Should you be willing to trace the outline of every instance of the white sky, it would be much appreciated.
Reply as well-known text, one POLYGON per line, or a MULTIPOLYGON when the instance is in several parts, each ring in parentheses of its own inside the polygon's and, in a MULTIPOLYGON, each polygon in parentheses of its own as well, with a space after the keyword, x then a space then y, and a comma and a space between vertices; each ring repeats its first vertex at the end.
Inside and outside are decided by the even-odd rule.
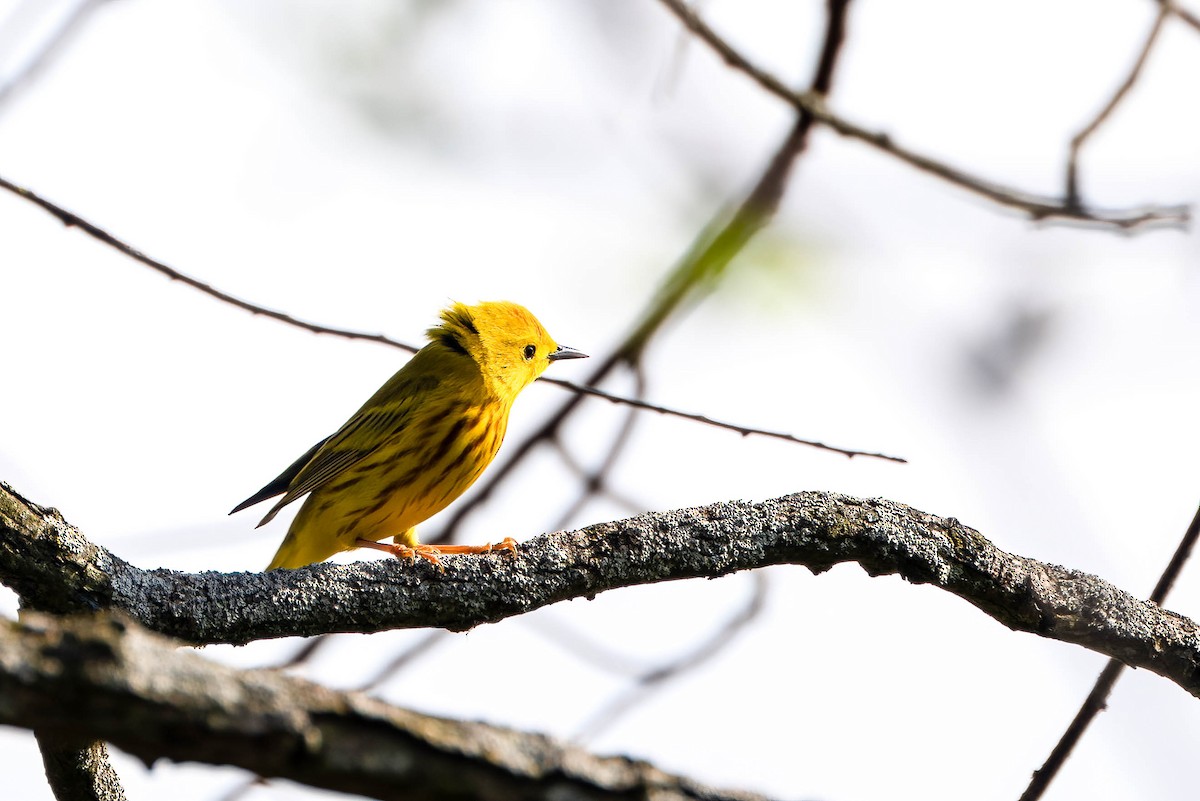
MULTIPOLYGON (((703 221, 752 181, 791 120, 789 113, 687 41, 653 0, 594 2, 146 2, 104 4, 54 64, 0 108, 0 171, 181 270, 234 294, 308 319, 417 341, 447 300, 514 299, 531 307, 558 340, 601 356, 619 337, 703 221)), ((716 297, 671 326, 649 355, 651 400, 712 416, 910 458, 908 467, 839 457, 648 415, 612 483, 649 510, 818 488, 891 499, 962 520, 1010 551, 1096 573, 1139 595, 1149 592, 1197 504, 1200 308, 1197 235, 1166 230, 1134 237, 1032 225, 823 131, 799 166, 778 222, 742 257, 716 297), (1019 313, 1045 323, 1004 391, 980 384, 971 354, 994 353, 1019 313)), ((138 565, 193 570, 259 570, 286 531, 286 519, 255 532, 256 515, 224 513, 346 418, 404 359, 388 348, 309 335, 226 307, 152 273, 13 197, 0 194, 0 328, 8 378, 0 394, 0 477, 35 501, 57 507, 91 538, 138 565)), ((769 610, 722 656, 655 696, 588 744, 599 752, 627 752, 711 783, 795 798, 1015 799, 1070 719, 1105 660, 1090 652, 1011 632, 949 595, 843 566, 815 579, 802 569, 771 569, 769 610)), ((914 146, 1025 190, 1059 192, 1067 139, 1105 100, 1136 52, 1157 6, 1149 1, 973 4, 858 0, 833 106, 914 146)), ((569 736, 626 684, 569 655, 546 633, 563 626, 647 666, 700 641, 751 592, 750 576, 621 591, 455 636, 380 691, 396 704, 569 736)), ((1200 184, 1199 33, 1172 24, 1128 103, 1084 152, 1083 190, 1104 205, 1195 202, 1200 184)), ((1051 798, 1186 797, 1196 786, 1200 706, 1178 687, 1140 670, 1129 673, 1051 791, 1051 798)), ((705 15, 757 60, 794 82, 810 69, 823 3, 707 1, 705 15)), ((547 529, 576 495, 569 470, 544 453, 504 497, 470 520, 470 539, 529 538, 547 529)), ((117 757, 130 796, 214 800, 239 781, 239 771, 138 763, 117 757)), ((353 686, 419 633, 343 638, 304 673, 337 686, 353 686)), ((49 799, 30 736, 4 729, 0 760, 15 798, 49 799)), ((598 401, 567 435, 579 459, 594 462, 622 413, 598 401)), ((561 398, 555 387, 533 386, 517 405, 509 436, 513 443, 561 398)), ((291 642, 203 652, 234 664, 265 665, 295 647, 291 642)), ((1200 615, 1196 569, 1189 567, 1168 606, 1200 615)), ((623 517, 622 508, 597 501, 574 524, 623 517)), ((320 796, 283 784, 253 790, 254 799, 320 796)), ((11 70, 19 39, 0 37, 0 70, 11 70)), ((588 363, 555 365, 560 377, 582 378, 588 363)), ((0 1, 0 24, 19 3, 0 1)))

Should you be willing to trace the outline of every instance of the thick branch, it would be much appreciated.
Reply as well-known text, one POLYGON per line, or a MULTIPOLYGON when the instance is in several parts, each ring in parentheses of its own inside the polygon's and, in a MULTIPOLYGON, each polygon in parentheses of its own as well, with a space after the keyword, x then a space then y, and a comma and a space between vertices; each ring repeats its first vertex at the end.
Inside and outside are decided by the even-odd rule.
POLYGON ((65 738, 35 728, 35 734, 42 756, 47 779, 56 799, 60 801, 127 801, 118 777, 109 760, 106 744, 98 740, 82 741, 74 737, 65 738))
POLYGON ((856 561, 871 575, 898 574, 912 583, 931 584, 959 596, 1010 628, 1079 645, 1164 676, 1200 697, 1200 632, 1193 621, 1135 597, 1094 576, 1004 552, 953 518, 941 518, 883 499, 862 500, 832 493, 806 492, 758 503, 730 502, 637 517, 538 537, 522 545, 517 555, 447 557, 445 574, 428 564, 386 560, 347 565, 320 564, 293 571, 233 574, 192 574, 135 568, 91 543, 53 512, 35 506, 0 484, 0 580, 42 609, 69 593, 128 613, 148 628, 194 643, 242 643, 257 639, 338 631, 370 632, 396 628, 431 627, 464 630, 561 601, 628 586, 695 577, 715 577, 770 565, 799 564, 819 573, 841 562, 856 561))
POLYGON ((590 799, 645 798, 750 801, 755 795, 719 792, 663 772, 646 763, 620 757, 601 758, 543 736, 416 714, 355 693, 338 692, 273 671, 242 671, 212 663, 126 621, 105 615, 68 619, 33 614, 18 623, 0 624, 0 723, 53 732, 62 737, 101 738, 151 763, 158 758, 238 766, 266 777, 281 777, 318 787, 386 799, 590 799))

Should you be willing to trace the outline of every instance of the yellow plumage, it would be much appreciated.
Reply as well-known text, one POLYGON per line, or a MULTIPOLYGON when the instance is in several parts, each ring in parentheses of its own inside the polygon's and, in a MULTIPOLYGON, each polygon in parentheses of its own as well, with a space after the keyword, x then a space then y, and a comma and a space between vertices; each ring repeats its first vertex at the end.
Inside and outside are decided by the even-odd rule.
MULTIPOLYGON (((234 509, 233 513, 279 494, 283 496, 258 525, 266 524, 286 505, 308 494, 268 569, 301 567, 357 547, 375 547, 405 557, 420 556, 439 564, 437 553, 484 552, 493 546, 431 546, 418 543, 414 527, 447 506, 476 480, 496 455, 504 436, 511 407, 517 395, 557 359, 584 357, 580 352, 558 346, 534 316, 522 306, 507 302, 487 302, 472 306, 456 303, 441 313, 441 324, 427 331, 430 342, 376 392, 337 432, 311 449, 273 481, 234 509), (392 536, 396 545, 378 544, 392 536)), ((511 539, 500 547, 514 548, 511 539)))

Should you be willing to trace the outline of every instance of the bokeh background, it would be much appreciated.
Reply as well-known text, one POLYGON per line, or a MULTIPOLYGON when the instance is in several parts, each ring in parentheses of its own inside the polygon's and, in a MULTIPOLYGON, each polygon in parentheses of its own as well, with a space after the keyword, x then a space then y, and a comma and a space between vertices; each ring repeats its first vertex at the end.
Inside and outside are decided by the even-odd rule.
MULTIPOLYGON (((31 188, 178 269, 240 297, 317 322, 389 335, 416 344, 447 300, 513 299, 532 308, 559 341, 603 357, 636 321, 664 276, 712 216, 742 197, 792 123, 792 112, 716 60, 652 0, 284 0, 97 3, 41 70, 25 76, 24 65, 74 3, 0 1, 0 175, 31 188)), ((670 323, 646 354, 647 399, 687 411, 910 459, 909 465, 854 459, 645 413, 607 482, 613 491, 573 513, 571 527, 657 509, 818 489, 889 498, 964 521, 1007 550, 1099 574, 1135 594, 1147 595, 1195 510, 1200 479, 1200 244, 1194 231, 1161 229, 1134 236, 1034 224, 819 128, 795 172, 777 219, 730 267, 716 291, 670 323)), ((598 753, 628 753, 709 783, 793 798, 1015 799, 1065 727, 1105 661, 1095 653, 1009 631, 958 599, 846 565, 816 578, 800 568, 619 591, 437 640, 372 691, 400 705, 575 738, 598 753), (635 676, 686 656, 761 601, 761 610, 715 654, 652 691, 638 692, 635 676)), ((405 358, 393 348, 308 334, 221 304, 132 262, 11 195, 0 194, 0 477, 135 565, 190 570, 260 570, 279 543, 291 514, 257 532, 255 513, 225 513, 344 420, 405 358)), ((856 1, 831 103, 837 111, 983 176, 1044 193, 1060 192, 1067 144, 1124 78, 1158 9, 1150 0, 977 3, 856 1)), ((1200 196, 1200 31, 1169 23, 1129 99, 1083 152, 1083 193, 1098 205, 1193 202, 1200 196)), ((1199 779, 1200 705, 1173 684, 1143 671, 1127 673, 1048 798, 1190 798, 1199 779)), ((704 16, 748 55, 795 86, 808 80, 823 25, 822 2, 708 0, 704 16)), ((464 540, 526 539, 550 529, 581 495, 577 474, 549 447, 463 526, 464 540)), ((131 797, 216 801, 246 781, 240 770, 139 762, 113 757, 131 797)), ((340 688, 360 686, 427 633, 335 637, 298 672, 340 688)), ((0 729, 0 761, 9 798, 50 798, 30 734, 0 729)), ((574 461, 594 465, 627 412, 593 399, 564 432, 574 461)), ((559 387, 536 385, 516 404, 510 446, 567 397, 559 387)), ((249 667, 278 664, 301 645, 286 641, 204 650, 207 657, 249 667)), ((1167 606, 1200 615, 1200 575, 1190 566, 1167 606)), ((281 782, 244 791, 246 799, 329 796, 281 782)), ((556 377, 582 379, 589 363, 556 364, 556 377)), ((628 376, 605 387, 630 392, 628 376)))

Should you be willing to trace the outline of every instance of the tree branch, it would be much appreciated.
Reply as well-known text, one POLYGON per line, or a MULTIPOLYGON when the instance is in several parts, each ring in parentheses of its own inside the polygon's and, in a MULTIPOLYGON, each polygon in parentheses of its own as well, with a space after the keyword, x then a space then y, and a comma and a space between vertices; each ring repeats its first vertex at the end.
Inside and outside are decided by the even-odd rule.
POLYGON ((1075 135, 1070 141, 1066 176, 1065 203, 1069 206, 1077 206, 1081 203, 1078 185, 1078 163, 1080 150, 1088 139, 1109 119, 1117 107, 1122 102, 1139 78, 1166 20, 1173 8, 1171 2, 1164 2, 1161 7, 1128 74, 1096 116, 1075 135))
MULTIPOLYGON (((163 262, 146 254, 99 226, 44 198, 31 190, 0 177, 0 187, 32 203, 55 217, 66 226, 78 228, 89 236, 172 280, 176 280, 214 299, 256 315, 263 316, 312 333, 377 343, 415 354, 417 347, 381 334, 329 326, 302 319, 235 296, 178 270, 163 262)), ((542 377, 539 381, 557 386, 579 395, 590 395, 617 404, 701 423, 710 426, 734 431, 744 436, 753 435, 773 438, 837 453, 851 457, 858 456, 904 462, 903 458, 877 453, 835 447, 818 441, 800 438, 787 433, 745 426, 713 419, 701 414, 686 412, 648 403, 640 399, 628 399, 596 388, 550 377, 542 377)))
MULTIPOLYGON (((21 564, 22 574, 10 583, 8 578, 0 579, 14 589, 45 583, 37 593, 18 591, 23 608, 63 614, 72 614, 97 608, 101 605, 97 598, 78 589, 82 584, 101 582, 107 577, 95 573, 89 562, 103 551, 84 539, 53 510, 48 510, 7 493, 7 485, 0 483, 0 527, 16 526, 26 532, 26 542, 35 541, 80 549, 63 558, 55 559, 53 549, 21 564), (54 563, 41 561, 41 557, 50 558, 54 563), (67 535, 65 540, 59 537, 60 533, 67 535), (77 567, 82 573, 73 573, 77 567)), ((34 732, 43 760, 47 779, 57 801, 126 801, 119 778, 108 759, 107 748, 103 742, 66 737, 38 728, 34 732)))
MULTIPOLYGON (((794 162, 805 150, 814 119, 805 108, 800 108, 795 122, 746 197, 731 211, 722 210, 703 229, 664 279, 646 309, 641 312, 631 330, 608 357, 594 364, 586 384, 596 386, 621 366, 636 368, 646 348, 665 322, 679 313, 685 301, 696 303, 705 291, 711 291, 717 279, 754 235, 773 220, 787 187, 794 162)), ((470 497, 459 503, 435 541, 452 539, 463 520, 486 502, 492 494, 541 443, 555 440, 562 426, 582 401, 578 395, 570 399, 523 440, 508 450, 507 460, 492 469, 470 497)), ((809 95, 822 96, 830 89, 835 66, 844 40, 849 0, 829 0, 824 39, 809 95)), ((852 455, 847 451, 809 442, 813 446, 852 455)))
POLYGON ((579 799, 588 800, 644 798, 750 801, 758 796, 716 791, 626 757, 598 757, 546 737, 491 726, 420 715, 355 693, 338 692, 273 671, 238 671, 176 648, 176 643, 146 632, 133 622, 103 614, 69 619, 31 613, 20 623, 0 624, 0 723, 55 732, 62 737, 101 738, 148 762, 161 758, 238 766, 264 777, 280 777, 322 788, 384 799, 579 799))
POLYGON ((743 73, 769 93, 812 115, 815 120, 841 135, 864 143, 917 169, 1002 206, 1022 212, 1035 221, 1060 220, 1086 226, 1107 228, 1128 232, 1154 227, 1184 227, 1191 221, 1191 211, 1188 205, 1152 205, 1132 208, 1104 209, 1028 192, 987 180, 896 143, 891 135, 867 129, 829 111, 822 96, 815 92, 795 92, 769 73, 756 66, 705 23, 684 0, 659 0, 682 24, 732 68, 743 73))
POLYGON ((1159 5, 1168 8, 1173 16, 1180 20, 1194 29, 1195 31, 1200 32, 1200 17, 1191 12, 1186 9, 1179 6, 1172 0, 1155 0, 1159 5))
POLYGON ((0 580, 39 608, 64 596, 82 597, 95 606, 124 611, 150 629, 193 643, 241 643, 273 637, 425 627, 465 630, 563 601, 624 587, 686 578, 713 577, 772 565, 795 564, 820 573, 841 562, 857 562, 870 576, 896 574, 912 583, 933 585, 963 598, 1009 628, 1081 646, 1162 675, 1200 697, 1200 631, 1194 621, 1137 598, 1097 577, 1005 552, 953 518, 942 518, 884 499, 863 500, 833 493, 805 492, 757 503, 729 502, 659 513, 540 536, 520 546, 517 554, 447 557, 445 574, 428 564, 384 560, 345 565, 325 564, 266 573, 194 574, 136 568, 88 541, 53 511, 33 505, 0 483, 0 580))
POLYGON ((119 779, 109 760, 106 744, 98 739, 83 743, 76 737, 64 737, 36 728, 34 732, 42 757, 48 782, 57 801, 127 801, 119 779))
MULTIPOLYGON (((1057 775, 1090 724, 1106 706, 1107 700, 1125 667, 1123 663, 1115 659, 1110 659, 1077 713, 1041 767, 1034 771, 1029 784, 1018 801, 1038 801, 1057 775)), ((1200 538, 1200 508, 1198 508, 1173 555, 1151 594, 1150 601, 1156 604, 1162 605, 1200 538)))

